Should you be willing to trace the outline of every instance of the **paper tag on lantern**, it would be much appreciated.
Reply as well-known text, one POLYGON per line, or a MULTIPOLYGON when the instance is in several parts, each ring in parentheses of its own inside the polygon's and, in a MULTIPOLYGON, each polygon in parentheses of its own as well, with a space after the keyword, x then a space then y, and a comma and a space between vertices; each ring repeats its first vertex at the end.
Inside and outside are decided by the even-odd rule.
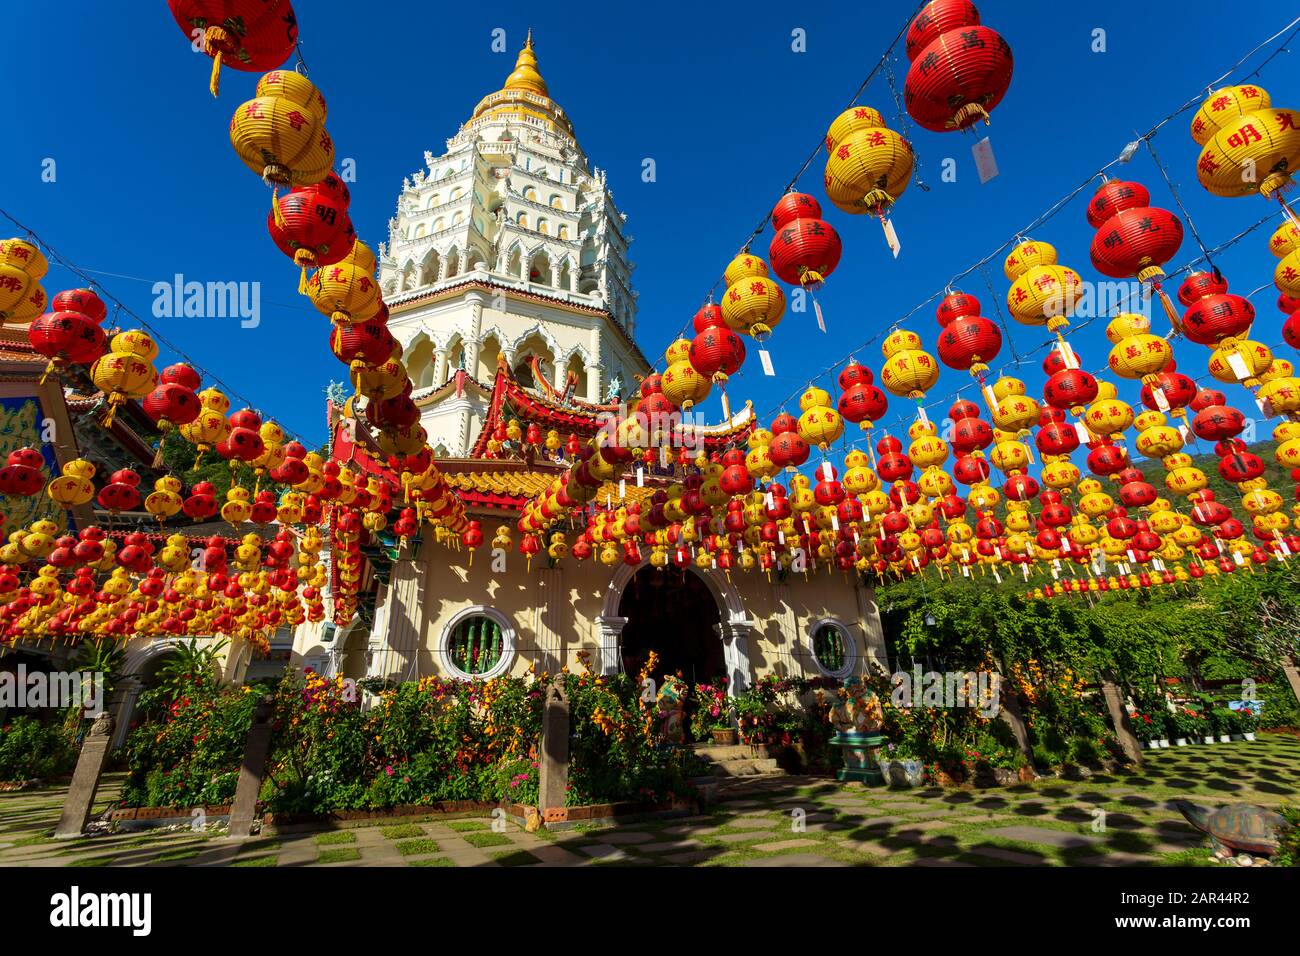
POLYGON ((997 583, 1002 584, 1002 578, 998 571, 996 567, 992 569, 993 575, 997 583))
POLYGON ((626 486, 625 479, 621 478, 619 482, 619 492, 620 500, 624 500, 626 491, 626 486))
POLYGON ((1028 582, 1030 574, 1028 565, 1022 563, 1021 567, 1023 574, 1024 580, 1028 582))
POLYGON ((1226 550, 1225 546, 1221 540, 1216 538, 1215 543, 1220 554, 1222 555, 1226 550))
POLYGON ((765 376, 774 377, 775 373, 770 354, 766 349, 759 349, 759 356, 762 369, 765 376))
POLYGON ((785 541, 784 532, 778 529, 778 543, 784 547, 785 541))
POLYGON ((638 464, 636 471, 636 483, 638 488, 644 487, 644 469, 642 465, 638 464))
POLYGON ((1239 381, 1244 380, 1251 377, 1251 370, 1242 357, 1239 352, 1234 351, 1227 356, 1227 361, 1230 368, 1239 381))
POLYGON ((890 219, 884 218, 882 223, 886 241, 895 258, 898 257, 901 251, 901 245, 897 235, 890 219))
POLYGON ((1185 442, 1191 440, 1191 433, 1189 428, 1185 421, 1182 421, 1176 428, 1185 442))
POLYGON ((774 497, 772 492, 768 490, 765 495, 765 507, 770 509, 774 507, 774 497))
POLYGON ((836 515, 832 515, 831 518, 832 530, 836 532, 840 530, 838 519, 836 515))
POLYGON ((667 468, 669 463, 668 449, 666 445, 660 445, 660 467, 667 468))
POLYGON ((607 508, 612 509, 612 496, 607 492, 607 508))
POLYGON ((964 577, 970 577, 970 570, 968 566, 964 564, 961 565, 961 570, 964 577))
POLYGON ((1238 566, 1244 565, 1245 561, 1241 554, 1238 552, 1233 552, 1233 559, 1238 566))
POLYGON ((1156 386, 1152 388, 1152 396, 1159 411, 1165 413, 1171 409, 1166 395, 1162 387, 1156 386))
POLYGON ((1257 396, 1255 402, 1261 413, 1265 418, 1273 418, 1275 414, 1270 403, 1263 398, 1257 396))
POLYGON ((993 389, 987 385, 983 385, 983 392, 985 400, 990 409, 996 408, 997 402, 993 389))
POLYGON ((1162 572, 1165 570, 1165 566, 1162 560, 1158 558, 1154 558, 1152 563, 1156 570, 1162 572))
POLYGON ((923 425, 929 425, 930 423, 924 407, 918 404, 917 408, 918 414, 918 418, 923 425))
POLYGON ((1027 457, 1027 463, 1031 466, 1036 464, 1033 453, 1032 446, 1028 443, 1024 443, 1024 446, 1027 457))
POLYGON ((1081 444, 1087 444, 1093 441, 1091 434, 1083 422, 1075 422, 1074 427, 1077 436, 1081 444))
POLYGON ((1277 541, 1279 549, 1284 556, 1289 556, 1292 554, 1291 550, 1285 541, 1281 537, 1279 533, 1277 541))
POLYGON ((972 155, 976 165, 981 185, 998 176, 999 172, 992 148, 990 139, 986 137, 972 145, 972 155))
POLYGON ((827 329, 824 320, 823 314, 820 306, 816 299, 813 299, 813 306, 818 327, 822 333, 826 333, 827 329))
POLYGON ((1053 559, 1052 565, 1054 570, 1059 573, 1061 569, 1061 563, 1059 559, 1053 559))
POLYGON ((1060 576, 1060 572, 1057 568, 1053 567, 1051 571, 1052 576, 1054 580, 1059 580, 1060 576))
POLYGON ((1131 548, 1126 551, 1129 561, 1136 563, 1137 560, 1133 550, 1131 548))
POLYGON ((1063 340, 1058 340, 1057 345, 1057 349, 1062 357, 1065 367, 1069 369, 1075 369, 1079 368, 1080 364, 1077 357, 1069 343, 1063 340))

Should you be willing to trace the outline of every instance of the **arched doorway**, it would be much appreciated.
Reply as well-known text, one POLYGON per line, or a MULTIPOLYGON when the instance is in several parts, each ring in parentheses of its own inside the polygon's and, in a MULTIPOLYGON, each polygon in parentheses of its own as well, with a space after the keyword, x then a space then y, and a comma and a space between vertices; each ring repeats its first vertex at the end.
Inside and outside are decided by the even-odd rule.
POLYGON ((712 591, 699 575, 690 570, 671 566, 660 569, 647 564, 634 574, 623 589, 618 606, 618 616, 626 620, 622 628, 619 651, 623 670, 636 675, 652 650, 659 655, 659 664, 652 675, 657 682, 666 674, 679 673, 688 684, 708 682, 727 672, 723 644, 719 632, 720 612, 712 591))

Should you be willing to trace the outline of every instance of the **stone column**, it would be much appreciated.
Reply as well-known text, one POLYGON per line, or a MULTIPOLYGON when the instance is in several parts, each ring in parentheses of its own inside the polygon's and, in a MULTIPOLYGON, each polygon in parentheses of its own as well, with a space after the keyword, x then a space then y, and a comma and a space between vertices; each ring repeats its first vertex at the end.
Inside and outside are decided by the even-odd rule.
POLYGON ((273 726, 274 698, 268 695, 258 701, 246 740, 245 753, 240 769, 236 792, 231 808, 229 827, 229 838, 241 840, 248 837, 255 817, 256 807, 269 754, 273 726))
POLYGON ((600 647, 598 664, 600 673, 607 676, 614 676, 619 672, 621 632, 627 622, 628 618, 601 615, 596 618, 599 634, 600 647))
POLYGON ((53 834, 56 839, 66 839, 80 836, 89 821, 101 776, 108 757, 114 724, 113 718, 107 713, 98 716, 84 739, 60 819, 53 834))
POLYGON ((546 690, 540 743, 539 778, 539 808, 544 820, 548 810, 565 808, 569 757, 570 709, 562 675, 555 675, 546 690))
POLYGON ((448 358, 448 353, 446 349, 435 349, 435 367, 432 385, 436 388, 444 384, 449 379, 448 358))
POLYGON ((603 378, 604 366, 598 363, 590 363, 585 366, 587 378, 587 390, 586 401, 592 404, 600 404, 603 397, 602 393, 604 385, 603 378))
POLYGON ((746 617, 730 619, 718 625, 720 637, 723 641, 725 662, 729 681, 729 696, 734 696, 745 691, 751 685, 753 678, 750 656, 751 642, 755 628, 752 620, 746 617))
POLYGON ((435 282, 441 283, 447 279, 449 268, 449 263, 448 258, 444 256, 439 258, 439 267, 437 276, 435 278, 435 282))
POLYGON ((124 745, 130 728, 130 723, 138 697, 142 690, 142 684, 137 676, 129 675, 120 679, 110 696, 116 699, 109 709, 116 714, 115 721, 115 730, 111 747, 116 748, 124 745))
POLYGON ((469 333, 464 343, 466 371, 473 377, 478 378, 478 363, 481 346, 482 322, 482 314, 484 299, 484 293, 477 291, 471 291, 466 294, 466 300, 471 306, 470 314, 469 333))
POLYGON ((1140 767, 1143 762, 1140 743, 1135 734, 1123 700, 1123 695, 1118 685, 1108 678, 1103 678, 1101 685, 1106 704, 1120 745, 1126 756, 1140 767))
POLYGON ((1284 658, 1282 668, 1287 679, 1293 694, 1300 702, 1300 662, 1295 658, 1284 658))

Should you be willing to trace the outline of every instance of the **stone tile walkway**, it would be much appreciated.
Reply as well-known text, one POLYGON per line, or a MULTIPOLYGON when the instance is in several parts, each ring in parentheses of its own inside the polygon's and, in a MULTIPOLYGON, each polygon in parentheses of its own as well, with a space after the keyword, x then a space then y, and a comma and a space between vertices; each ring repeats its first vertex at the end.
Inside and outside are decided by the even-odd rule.
MULTIPOLYGON (((529 834, 511 824, 494 830, 491 818, 383 821, 330 830, 271 833, 240 842, 205 831, 138 831, 55 842, 51 837, 65 793, 64 787, 0 794, 0 866, 80 867, 85 866, 783 866, 1096 866, 1211 865, 1207 839, 1183 820, 1170 802, 1181 798, 1208 805, 1240 801, 1270 805, 1300 801, 1300 739, 1264 734, 1259 741, 1172 749, 1149 753, 1144 769, 1080 781, 1049 780, 981 791, 929 789, 896 792, 812 777, 783 777, 735 783, 718 803, 699 816, 529 834)), ((109 777, 100 791, 99 808, 116 803, 120 777, 109 777)))

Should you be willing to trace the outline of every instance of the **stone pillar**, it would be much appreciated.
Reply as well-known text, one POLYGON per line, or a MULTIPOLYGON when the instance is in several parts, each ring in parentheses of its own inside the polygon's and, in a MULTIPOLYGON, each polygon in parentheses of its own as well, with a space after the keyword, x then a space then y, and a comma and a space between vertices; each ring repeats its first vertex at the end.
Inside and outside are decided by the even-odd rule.
POLYGON ((435 349, 435 365, 432 385, 436 388, 444 384, 449 379, 448 358, 448 353, 446 349, 435 349))
POLYGON ((266 764, 270 751, 274 698, 268 695, 258 701, 246 740, 245 753, 240 769, 236 792, 231 809, 229 827, 229 838, 239 840, 246 839, 250 834, 256 811, 256 805, 261 788, 266 764))
POLYGON ((539 809, 544 820, 549 810, 565 808, 569 758, 570 709, 562 675, 556 675, 547 687, 544 706, 540 745, 539 776, 539 809))
POLYGON ((131 718, 142 687, 140 679, 132 674, 119 679, 110 697, 115 698, 114 703, 109 709, 116 714, 115 721, 115 730, 111 747, 116 748, 124 745, 129 732, 131 718))
POLYGON ((734 696, 745 691, 751 685, 753 677, 750 656, 751 642, 755 628, 753 621, 746 617, 729 619, 718 625, 719 633, 724 649, 724 660, 727 670, 729 696, 734 696))
POLYGON ((604 366, 598 363, 588 363, 585 367, 587 379, 587 390, 586 401, 592 404, 600 404, 602 400, 604 384, 603 378, 604 366))
POLYGON ((1014 689, 1007 689, 1006 683, 1000 674, 995 676, 998 683, 998 699, 1001 705, 999 715, 1010 727, 1016 740, 1018 748, 1033 765, 1033 755, 1026 724, 1023 717, 1020 700, 1014 689))
POLYGON ((1143 762, 1140 744, 1133 729, 1132 724, 1124 704, 1123 695, 1119 687, 1112 680, 1104 678, 1101 683, 1104 698, 1120 745, 1126 756, 1140 767, 1143 762))
POLYGON ((596 618, 600 643, 598 664, 600 673, 611 677, 619 672, 621 632, 627 622, 627 618, 600 615, 596 618))
POLYGON ((439 258, 439 267, 435 282, 441 283, 447 279, 449 268, 449 263, 448 258, 444 256, 439 258))
POLYGON ((1284 672, 1294 696, 1300 701, 1300 666, 1300 662, 1295 658, 1284 658, 1282 668, 1284 672))
POLYGON ((482 322, 482 313, 485 294, 476 290, 466 293, 466 300, 471 306, 470 314, 469 333, 464 342, 466 371, 473 377, 478 378, 478 364, 481 346, 482 322))
POLYGON ((537 599, 534 603, 534 633, 539 656, 539 670, 556 675, 566 662, 562 636, 566 631, 562 623, 569 620, 562 584, 562 568, 558 566, 553 568, 543 568, 538 571, 537 599))
POLYGON ((112 716, 106 713, 98 716, 84 739, 60 819, 53 834, 56 839, 66 839, 80 836, 89 821, 101 776, 108 757, 113 734, 114 722, 112 716))

